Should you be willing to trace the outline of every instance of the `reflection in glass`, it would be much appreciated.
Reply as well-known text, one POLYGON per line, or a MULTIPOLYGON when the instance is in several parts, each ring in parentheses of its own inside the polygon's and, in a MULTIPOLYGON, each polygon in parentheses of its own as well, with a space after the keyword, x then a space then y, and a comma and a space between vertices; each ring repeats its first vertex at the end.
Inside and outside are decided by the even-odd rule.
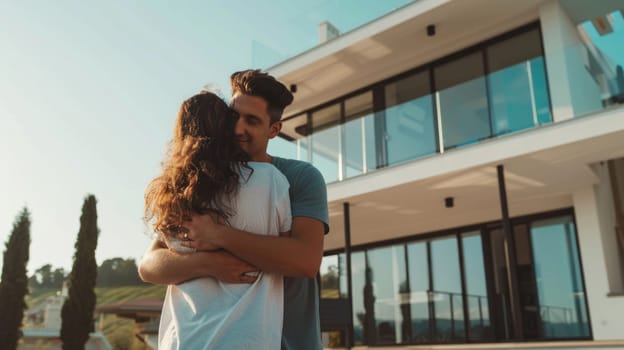
POLYGON ((343 252, 338 254, 339 277, 339 284, 340 298, 348 298, 347 275, 346 266, 346 256, 343 252))
POLYGON ((544 337, 541 333, 538 299, 536 284, 536 280, 530 241, 529 229, 527 224, 518 224, 513 226, 514 241, 516 249, 517 273, 517 278, 518 282, 516 295, 519 299, 523 330, 524 339, 540 339, 544 337))
POLYGON ((343 127, 344 153, 344 168, 345 177, 355 176, 376 168, 376 157, 375 136, 372 94, 372 90, 348 99, 344 102, 345 114, 345 118, 346 122, 343 127))
POLYGON ((464 270, 468 308, 469 339, 474 340, 481 340, 493 337, 490 321, 489 304, 484 265, 483 252, 480 232, 467 233, 462 235, 462 241, 464 270))
POLYGON ((480 51, 438 66, 434 68, 435 85, 439 95, 439 105, 442 122, 442 132, 445 149, 477 142, 490 136, 490 122, 482 55, 480 51))
POLYGON ((376 158, 375 134, 374 127, 374 115, 371 114, 365 117, 346 122, 343 127, 344 133, 344 158, 346 178, 362 174, 365 171, 375 170, 377 165, 376 158))
POLYGON ((539 221, 531 224, 531 237, 542 327, 543 338, 578 338, 589 337, 589 328, 584 286, 582 282, 575 229, 571 216, 539 221))
POLYGON ((430 314, 429 311, 430 307, 429 292, 429 275, 427 251, 427 242, 410 243, 407 247, 408 255, 409 285, 411 294, 409 298, 412 324, 412 342, 419 343, 426 343, 431 342, 430 314))
POLYGON ((508 253, 507 248, 509 245, 502 229, 498 228, 489 231, 490 244, 491 248, 489 253, 492 261, 493 293, 492 297, 494 306, 493 317, 498 322, 494 322, 495 333, 502 339, 511 339, 513 335, 513 316, 511 310, 512 294, 509 287, 509 276, 508 253))
POLYGON ((365 341, 365 321, 370 318, 370 313, 367 317, 364 301, 368 285, 370 286, 370 281, 367 285, 366 274, 365 252, 354 252, 351 256, 352 274, 353 302, 352 300, 353 310, 353 332, 354 344, 357 345, 367 344, 365 341))
POLYGON ((308 122, 307 114, 304 113, 287 119, 282 124, 282 128, 280 134, 285 138, 278 137, 271 140, 268 145, 268 153, 276 156, 304 161, 308 161, 308 150, 310 129, 308 122))
POLYGON ((341 147, 340 142, 340 128, 338 126, 340 122, 340 104, 335 104, 312 113, 312 163, 322 174, 327 183, 333 182, 339 180, 340 151, 341 147))
POLYGON ((539 31, 535 29, 490 46, 486 50, 489 74, 488 79, 493 131, 495 135, 517 131, 551 122, 550 108, 539 31))
MULTIPOLYGON (((335 299, 344 298, 341 294, 341 276, 341 272, 344 268, 341 269, 341 257, 337 255, 327 255, 322 258, 320 269, 320 298, 325 299, 335 299)), ((342 330, 336 330, 323 332, 323 336, 326 340, 329 348, 344 346, 344 341, 346 333, 342 330)), ((323 308, 321 308, 321 312, 323 312, 323 308)))
POLYGON ((304 161, 309 161, 310 156, 309 147, 309 143, 310 137, 304 137, 306 138, 301 138, 295 141, 297 145, 297 154, 295 159, 301 160, 304 161))
POLYGON ((389 165, 398 163, 425 155, 435 153, 437 149, 435 122, 429 75, 428 70, 391 83, 385 86, 385 101, 386 105, 385 116, 385 123, 387 138, 387 156, 389 165))
POLYGON ((410 322, 409 312, 407 308, 402 307, 408 292, 407 278, 405 267, 405 253, 403 245, 374 249, 367 252, 368 263, 370 268, 372 284, 372 300, 374 300, 374 310, 375 326, 377 331, 375 343, 368 344, 399 344, 405 342, 410 322))
POLYGON ((298 145, 296 140, 294 141, 287 141, 285 138, 277 137, 272 140, 268 145, 267 149, 267 153, 273 155, 280 157, 291 159, 299 159, 297 156, 298 151, 297 148, 298 145))
POLYGON ((433 293, 435 314, 435 342, 447 342, 465 339, 464 330, 464 319, 461 282, 457 241, 454 236, 450 238, 437 239, 431 241, 431 256, 433 284, 433 293))
POLYGON ((586 73, 586 84, 569 84, 573 94, 579 97, 573 101, 575 109, 575 116, 580 116, 584 114, 599 110, 605 107, 624 104, 624 56, 621 51, 622 47, 620 43, 624 42, 624 11, 620 5, 620 10, 616 10, 606 15, 611 26, 612 32, 599 31, 590 17, 578 27, 583 34, 587 44, 575 49, 568 49, 565 56, 569 60, 582 55, 582 60, 577 59, 575 63, 583 64, 578 66, 582 73, 586 73))
POLYGON ((321 262, 320 271, 320 276, 321 298, 331 298, 335 299, 340 298, 339 279, 339 263, 337 255, 330 255, 328 256, 324 256, 321 262))

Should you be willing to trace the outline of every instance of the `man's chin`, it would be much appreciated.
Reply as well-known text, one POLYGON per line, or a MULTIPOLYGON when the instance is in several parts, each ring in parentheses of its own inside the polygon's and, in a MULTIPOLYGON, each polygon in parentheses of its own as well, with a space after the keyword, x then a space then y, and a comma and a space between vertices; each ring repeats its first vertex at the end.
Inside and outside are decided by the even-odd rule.
POLYGON ((239 142, 239 145, 240 149, 246 153, 250 153, 249 152, 248 142, 239 142))

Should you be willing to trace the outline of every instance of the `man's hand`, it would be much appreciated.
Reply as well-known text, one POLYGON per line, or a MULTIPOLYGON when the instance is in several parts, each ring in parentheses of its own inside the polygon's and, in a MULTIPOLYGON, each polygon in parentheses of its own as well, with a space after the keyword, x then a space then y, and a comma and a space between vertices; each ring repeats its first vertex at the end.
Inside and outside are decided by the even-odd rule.
POLYGON ((240 258, 250 262, 263 271, 291 277, 303 277, 314 278, 319 270, 323 252, 324 227, 322 222, 313 218, 301 217, 294 217, 292 226, 291 233, 282 237, 259 235, 220 225, 210 231, 210 242, 240 258))
POLYGON ((253 283, 256 279, 259 272, 257 268, 225 251, 220 250, 216 252, 210 253, 215 255, 216 262, 218 265, 213 274, 213 277, 225 283, 253 283))

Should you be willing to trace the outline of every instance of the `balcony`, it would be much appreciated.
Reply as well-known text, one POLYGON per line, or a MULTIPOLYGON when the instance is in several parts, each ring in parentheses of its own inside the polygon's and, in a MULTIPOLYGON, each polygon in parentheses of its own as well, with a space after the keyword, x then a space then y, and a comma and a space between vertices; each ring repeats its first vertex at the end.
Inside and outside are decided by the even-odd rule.
POLYGON ((525 27, 447 57, 378 83, 284 120, 282 138, 274 142, 268 151, 272 154, 311 162, 321 171, 327 183, 337 182, 399 164, 440 154, 511 134, 525 131, 567 119, 585 116, 610 108, 616 108, 624 102, 624 55, 613 47, 612 40, 624 40, 624 22, 621 11, 609 15, 614 31, 605 35, 597 34, 588 22, 578 27, 586 43, 553 50, 543 49, 541 28, 536 24, 525 27))

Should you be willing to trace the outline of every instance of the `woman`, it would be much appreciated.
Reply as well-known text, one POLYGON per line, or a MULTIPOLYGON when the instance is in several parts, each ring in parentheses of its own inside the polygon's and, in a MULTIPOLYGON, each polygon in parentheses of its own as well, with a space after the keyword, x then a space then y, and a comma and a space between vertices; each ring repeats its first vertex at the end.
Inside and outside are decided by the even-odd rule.
MULTIPOLYGON (((183 253, 189 252, 179 241, 184 235, 184 223, 193 215, 210 214, 238 229, 265 235, 288 234, 292 220, 288 195, 288 183, 285 177, 269 163, 249 162, 234 136, 234 127, 238 116, 219 98, 212 93, 204 92, 185 100, 179 110, 167 158, 163 165, 163 173, 150 183, 146 191, 145 213, 154 230, 170 249, 183 253)), ((169 286, 164 302, 159 331, 159 349, 278 349, 280 345, 283 313, 283 276, 261 272, 253 284, 227 284, 209 277, 169 286)))

